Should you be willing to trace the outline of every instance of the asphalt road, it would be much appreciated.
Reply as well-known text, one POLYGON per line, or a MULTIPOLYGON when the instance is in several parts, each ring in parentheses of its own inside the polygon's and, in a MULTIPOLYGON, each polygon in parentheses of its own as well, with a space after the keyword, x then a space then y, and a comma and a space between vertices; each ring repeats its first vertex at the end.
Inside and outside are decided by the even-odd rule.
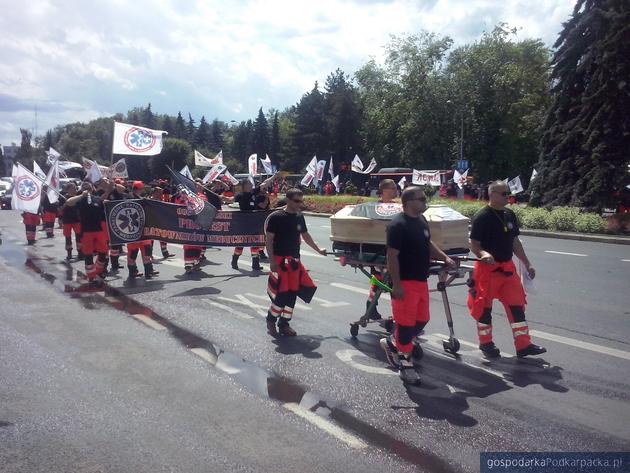
MULTIPOLYGON (((81 263, 64 264, 63 238, 44 239, 27 249, 17 212, 0 211, 0 224, 4 242, 0 249, 3 283, 0 288, 3 368, 10 367, 0 395, 11 402, 0 405, 0 459, 15 459, 13 471, 44 471, 44 463, 66 456, 85 462, 85 472, 105 464, 108 471, 296 471, 478 471, 480 451, 630 451, 629 331, 630 303, 630 250, 627 246, 527 237, 522 241, 537 270, 536 293, 528 296, 527 315, 535 341, 549 349, 543 357, 521 360, 515 359, 509 328, 499 304, 495 305, 495 340, 505 356, 495 361, 484 360, 477 350, 474 324, 465 307, 466 287, 448 289, 456 334, 462 345, 458 358, 443 352, 441 335, 448 333, 440 294, 432 293, 431 320, 423 337, 425 355, 417 367, 423 385, 406 388, 388 367, 377 343, 384 332, 376 323, 360 330, 357 340, 350 338, 349 325, 363 314, 368 279, 328 257, 320 257, 304 246, 303 260, 318 285, 317 298, 309 305, 298 304, 293 324, 298 337, 273 339, 266 334, 264 317, 268 304, 265 275, 250 272, 248 252, 241 259, 241 271, 229 268, 230 248, 208 249, 209 262, 195 280, 183 277, 182 249, 169 245, 177 257, 155 266, 162 272, 156 280, 125 282, 126 271, 108 279, 106 292, 84 291, 81 263), (48 408, 46 398, 63 413, 55 417, 48 408), (44 314, 30 306, 47 308, 44 314)), ((322 246, 330 247, 328 219, 308 217, 309 231, 322 246)), ((384 299, 378 309, 389 315, 389 303, 384 299)))

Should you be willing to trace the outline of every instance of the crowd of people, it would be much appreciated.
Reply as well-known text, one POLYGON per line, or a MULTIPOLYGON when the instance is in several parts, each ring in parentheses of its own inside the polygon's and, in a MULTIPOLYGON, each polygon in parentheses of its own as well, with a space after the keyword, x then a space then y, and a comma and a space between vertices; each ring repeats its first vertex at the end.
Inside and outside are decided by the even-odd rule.
MULTIPOLYGON (((513 334, 518 357, 543 354, 545 349, 532 343, 525 318, 525 293, 512 258, 516 256, 524 266, 528 277, 534 278, 535 272, 519 239, 518 222, 513 212, 507 208, 509 190, 503 181, 495 181, 488 186, 488 204, 473 219, 470 237, 471 251, 477 258, 469 285, 468 308, 477 325, 480 351, 490 359, 501 355, 492 338, 492 301, 498 298, 504 305, 513 334)), ((394 328, 392 336, 383 338, 380 343, 388 360, 406 383, 417 384, 419 380, 412 358, 414 340, 429 321, 428 277, 430 260, 439 260, 451 268, 457 264, 432 241, 429 225, 423 215, 427 207, 427 198, 422 187, 408 186, 401 193, 402 212, 394 217, 388 226, 386 236, 387 270, 375 275, 382 280, 385 274, 392 284, 392 308, 394 328)), ((120 271, 123 247, 109 242, 104 202, 128 199, 151 199, 185 205, 186 193, 164 181, 155 181, 149 186, 140 181, 112 180, 105 178, 96 183, 84 181, 78 186, 72 182, 66 185, 57 202, 51 202, 44 191, 39 214, 23 213, 28 246, 35 244, 37 226, 42 222, 47 238, 54 238, 55 223, 58 218, 65 240, 66 260, 84 260, 86 276, 91 286, 100 287, 108 274, 120 271)), ((267 330, 270 335, 296 336, 296 332, 289 324, 298 297, 308 303, 317 289, 300 258, 300 246, 303 241, 321 255, 327 255, 326 249, 319 247, 310 235, 302 212, 305 208, 303 190, 291 187, 264 224, 265 247, 251 247, 252 269, 261 272, 260 260, 268 257, 270 268, 267 291, 271 301, 267 316, 267 330)), ((256 185, 245 179, 238 194, 221 180, 206 187, 199 179, 195 183, 198 196, 218 209, 224 204, 237 203, 241 212, 268 211, 271 205, 268 189, 279 188, 277 174, 256 185)), ((153 240, 142 240, 126 244, 126 259, 129 279, 141 278, 152 279, 160 274, 153 265, 153 240), (140 273, 136 259, 141 254, 144 273, 140 273)), ((185 275, 198 271, 205 256, 205 246, 183 245, 185 275)), ((392 203, 399 193, 396 182, 385 178, 379 185, 380 203, 392 203)), ((373 302, 373 286, 366 305, 370 318, 382 318, 373 302)), ((236 269, 244 248, 236 247, 232 256, 232 267, 236 269)), ((163 241, 159 243, 163 259, 174 256, 163 241)))

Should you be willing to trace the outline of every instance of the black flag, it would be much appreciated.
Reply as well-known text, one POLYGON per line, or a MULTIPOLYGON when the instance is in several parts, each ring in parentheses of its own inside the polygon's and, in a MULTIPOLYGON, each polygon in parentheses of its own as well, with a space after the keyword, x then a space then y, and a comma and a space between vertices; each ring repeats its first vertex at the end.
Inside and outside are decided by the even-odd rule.
POLYGON ((217 209, 212 205, 197 195, 196 183, 187 177, 179 173, 174 171, 168 166, 166 166, 171 174, 172 178, 185 201, 191 217, 203 230, 208 230, 216 215, 217 209))

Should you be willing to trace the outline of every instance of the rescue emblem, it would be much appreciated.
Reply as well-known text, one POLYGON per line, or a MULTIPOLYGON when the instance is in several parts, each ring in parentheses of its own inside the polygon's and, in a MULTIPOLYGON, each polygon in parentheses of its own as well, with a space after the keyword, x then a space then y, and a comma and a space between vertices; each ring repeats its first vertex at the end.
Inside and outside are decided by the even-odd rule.
POLYGON ((134 241, 139 240, 143 233, 145 222, 145 215, 144 210, 139 203, 131 201, 122 201, 113 207, 108 218, 110 230, 120 239, 126 241, 134 241))
POLYGON ((18 196, 20 200, 29 201, 34 199, 38 197, 40 193, 40 186, 35 183, 31 177, 27 176, 21 176, 17 178, 16 188, 18 196))

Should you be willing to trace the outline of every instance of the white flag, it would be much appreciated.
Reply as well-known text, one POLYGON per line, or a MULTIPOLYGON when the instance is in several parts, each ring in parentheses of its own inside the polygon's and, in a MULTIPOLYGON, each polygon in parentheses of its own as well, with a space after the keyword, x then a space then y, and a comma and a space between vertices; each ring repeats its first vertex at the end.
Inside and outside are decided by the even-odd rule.
POLYGON ((226 166, 222 164, 218 164, 214 166, 213 166, 204 177, 203 179, 203 183, 206 184, 209 182, 211 182, 215 181, 220 174, 227 169, 227 166, 226 166))
POLYGON ((97 163, 82 156, 83 167, 86 171, 86 175, 85 179, 91 181, 89 182, 95 183, 101 180, 102 176, 101 171, 97 163))
POLYGON ((307 173, 303 178, 301 182, 301 185, 306 187, 310 186, 313 181, 315 176, 313 174, 309 173, 307 173))
POLYGON ((115 163, 110 166, 108 173, 111 178, 128 178, 128 172, 125 158, 122 158, 115 163))
POLYGON ((17 165, 15 164, 13 164, 12 168, 12 172, 11 177, 16 177, 19 171, 19 169, 17 165))
POLYGON ((50 147, 47 153, 47 163, 51 165, 54 163, 52 162, 58 161, 61 156, 59 152, 57 152, 54 148, 50 147))
POLYGON ((317 158, 318 157, 314 156, 306 167, 305 169, 306 169, 307 174, 311 174, 315 175, 316 174, 317 162, 317 158))
POLYGON ((398 182, 398 186, 402 189, 404 189, 406 181, 406 177, 404 175, 398 182))
POLYGON ((46 173, 44 173, 40 166, 36 163, 38 162, 33 161, 33 174, 34 174, 43 181, 46 177, 46 173))
POLYGON ((321 182, 323 179, 326 162, 325 160, 321 160, 317 162, 317 164, 315 178, 317 182, 321 182))
POLYGON ((333 177, 332 182, 335 187, 337 192, 339 192, 340 189, 339 176, 338 174, 337 176, 333 177))
POLYGON ((355 156, 351 164, 351 170, 355 172, 362 173, 363 173, 363 170, 364 166, 360 158, 355 153, 355 156))
POLYGON ((427 185, 439 187, 441 183, 439 171, 423 171, 414 169, 412 177, 412 183, 416 185, 427 185))
POLYGON ((232 185, 236 185, 239 183, 238 179, 237 179, 231 175, 231 173, 226 169, 224 176, 230 181, 232 185))
POLYGON ((248 165, 249 175, 251 176, 255 176, 258 174, 257 170, 258 172, 257 164, 258 158, 256 153, 253 154, 248 157, 248 165))
POLYGON ((193 180, 193 177, 187 164, 178 172, 183 175, 187 177, 191 180, 193 180))
POLYGON ((530 183, 535 179, 538 173, 537 172, 535 169, 536 168, 533 168, 532 173, 530 179, 530 183))
POLYGON ((211 159, 207 158, 195 149, 194 152, 195 166, 206 167, 211 167, 213 166, 212 161, 211 159))
POLYGON ((512 195, 518 194, 524 190, 520 179, 520 175, 507 182, 509 188, 512 195))
POLYGON ((333 158, 331 154, 328 172, 332 180, 335 177, 333 165, 333 158))
POLYGON ((463 188, 467 181, 467 177, 468 169, 463 173, 461 173, 457 170, 454 171, 453 179, 454 181, 460 189, 464 189, 463 188))
POLYGON ((252 175, 248 175, 248 178, 247 178, 250 183, 254 188, 256 184, 253 176, 252 175))
POLYGON ((42 182, 38 178, 22 165, 18 162, 13 177, 14 179, 11 205, 12 209, 37 214, 40 206, 42 182))
POLYGON ((260 159, 266 174, 273 174, 273 169, 272 165, 271 160, 267 154, 265 159, 260 159))
POLYGON ((223 164, 223 154, 221 149, 217 154, 211 161, 212 165, 221 164, 223 164))
POLYGON ((163 134, 168 133, 161 130, 154 130, 147 128, 116 122, 114 122, 113 154, 140 155, 148 156, 160 154, 162 147, 162 142, 163 134))
POLYGON ((59 163, 56 159, 51 166, 45 179, 45 183, 48 187, 47 194, 49 202, 55 204, 58 200, 58 193, 60 181, 59 180, 59 163))

